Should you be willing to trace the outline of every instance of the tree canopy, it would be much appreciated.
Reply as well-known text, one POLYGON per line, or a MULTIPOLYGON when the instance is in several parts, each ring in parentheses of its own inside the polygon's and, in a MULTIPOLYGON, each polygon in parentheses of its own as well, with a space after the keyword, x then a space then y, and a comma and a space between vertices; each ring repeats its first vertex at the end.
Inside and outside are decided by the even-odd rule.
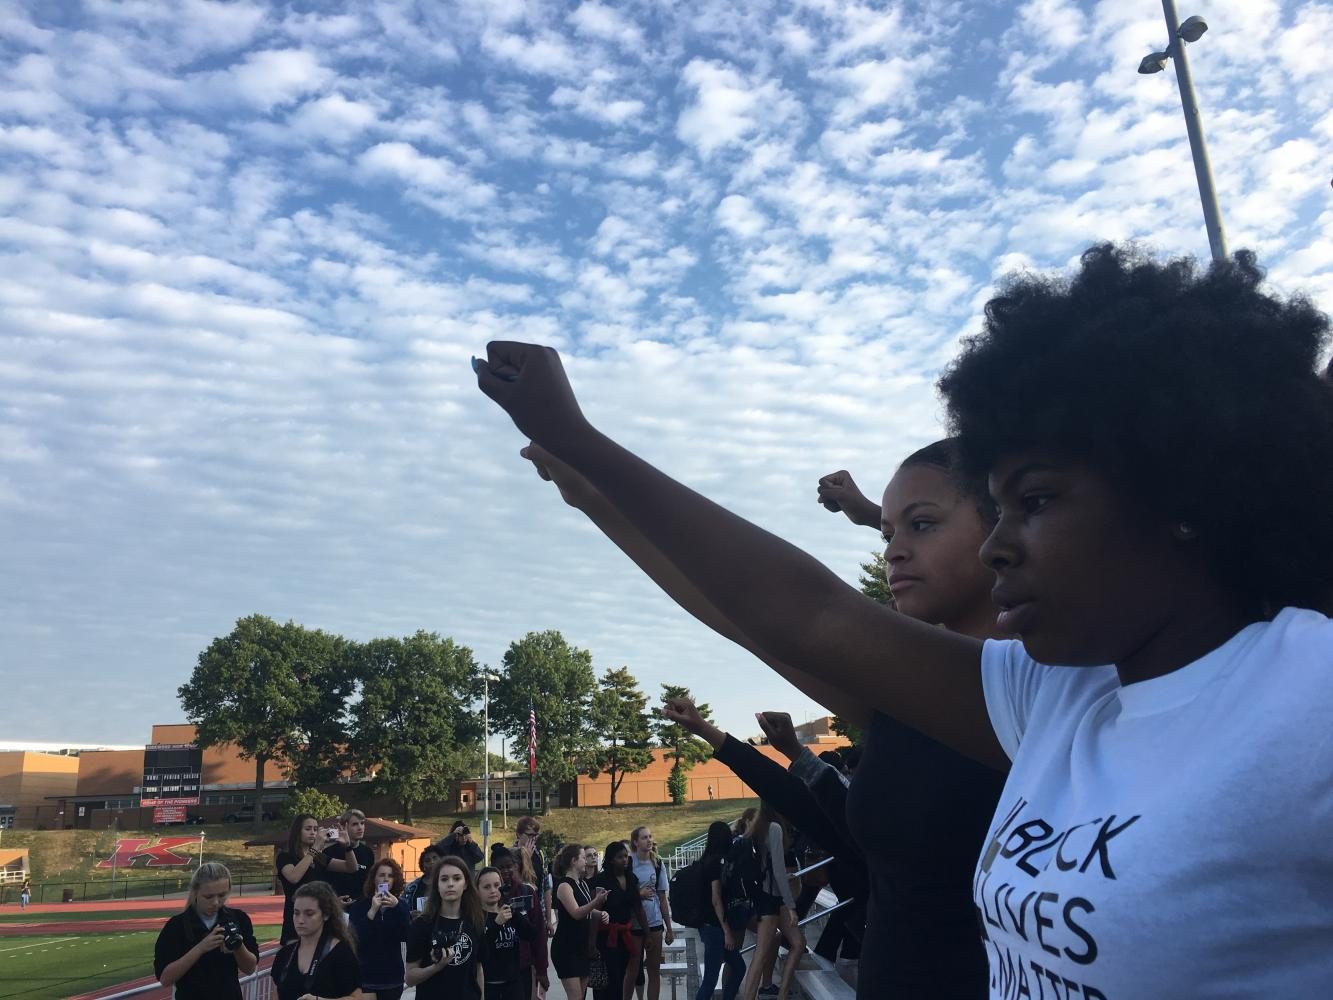
POLYGON ((600 680, 600 686, 592 698, 590 720, 600 743, 592 750, 587 767, 587 774, 594 779, 604 772, 610 780, 610 805, 616 805, 618 792, 626 774, 644 771, 654 759, 649 746, 651 734, 646 696, 626 666, 606 672, 600 680))

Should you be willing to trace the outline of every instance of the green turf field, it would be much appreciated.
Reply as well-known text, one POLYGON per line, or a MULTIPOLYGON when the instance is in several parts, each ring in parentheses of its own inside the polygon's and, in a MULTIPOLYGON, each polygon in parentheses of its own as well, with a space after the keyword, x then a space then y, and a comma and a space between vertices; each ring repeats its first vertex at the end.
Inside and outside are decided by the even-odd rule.
POLYGON ((0 1000, 54 1000, 152 974, 152 951, 157 935, 155 931, 20 938, 0 938, 0 1000))
MULTIPOLYGON (((0 937, 0 1000, 57 1000, 152 974, 152 956, 157 931, 134 932, 28 937, 0 937)), ((276 936, 279 925, 256 925, 257 935, 261 943, 276 936)), ((97 919, 95 915, 83 914, 82 919, 97 919)), ((64 919, 76 919, 75 914, 64 919)))
POLYGON ((127 910, 99 912, 40 913, 22 912, 10 907, 10 911, 0 914, 0 924, 41 923, 54 923, 159 917, 164 921, 175 912, 170 910, 127 910))

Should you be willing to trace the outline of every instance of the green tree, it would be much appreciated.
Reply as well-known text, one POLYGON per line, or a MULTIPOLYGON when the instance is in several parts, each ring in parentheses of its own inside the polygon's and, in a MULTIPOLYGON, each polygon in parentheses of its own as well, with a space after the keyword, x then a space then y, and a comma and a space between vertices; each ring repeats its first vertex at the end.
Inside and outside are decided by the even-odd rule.
POLYGON ((265 765, 279 760, 290 775, 299 769, 297 762, 315 760, 327 753, 327 748, 346 744, 341 734, 349 685, 344 668, 346 642, 342 638, 289 621, 280 625, 266 616, 255 614, 238 620, 231 633, 214 639, 200 655, 190 678, 177 692, 188 720, 196 726, 196 742, 202 748, 231 744, 243 759, 253 760, 256 768, 254 825, 261 825, 265 765))
MULTIPOLYGON (((666 757, 672 761, 672 768, 668 783, 668 790, 672 797, 673 804, 679 805, 684 803, 687 797, 686 775, 694 765, 707 759, 712 753, 711 747, 704 741, 693 735, 681 726, 663 717, 659 717, 655 726, 655 735, 660 746, 667 750, 666 757)), ((663 684, 660 699, 662 706, 677 698, 686 698, 693 701, 693 697, 687 687, 663 684)), ((703 719, 711 721, 711 708, 706 704, 696 703, 696 707, 703 719)))
POLYGON ((601 741, 588 759, 587 774, 594 779, 605 771, 610 780, 610 806, 616 806, 618 790, 626 774, 644 771, 653 760, 650 748, 650 721, 647 710, 647 698, 627 667, 607 671, 592 699, 591 722, 601 741))
POLYGON ((361 696, 352 709, 351 757, 362 773, 371 776, 371 789, 400 801, 404 822, 412 823, 414 804, 429 799, 447 797, 454 779, 465 775, 472 748, 481 742, 481 721, 473 705, 482 693, 481 672, 471 650, 435 633, 420 631, 408 638, 378 638, 358 646, 354 658, 361 696))
POLYGON ((892 606, 892 596, 888 588, 886 565, 882 551, 877 551, 872 556, 871 561, 860 564, 861 574, 858 581, 861 591, 879 603, 892 606))
POLYGON ((288 823, 297 815, 306 814, 314 815, 321 821, 340 815, 346 811, 347 807, 346 803, 336 796, 328 794, 313 788, 304 788, 291 793, 283 804, 282 817, 288 823))
POLYGON ((846 738, 854 745, 860 746, 863 742, 864 734, 860 728, 836 715, 832 717, 831 727, 833 732, 846 738))
POLYGON ((529 707, 535 709, 538 735, 536 778, 543 792, 547 812, 551 806, 551 792, 564 783, 574 781, 597 746, 597 735, 589 722, 591 703, 596 684, 590 652, 572 647, 557 630, 530 633, 511 644, 504 655, 501 679, 491 687, 491 719, 493 728, 510 736, 509 753, 527 761, 529 707))

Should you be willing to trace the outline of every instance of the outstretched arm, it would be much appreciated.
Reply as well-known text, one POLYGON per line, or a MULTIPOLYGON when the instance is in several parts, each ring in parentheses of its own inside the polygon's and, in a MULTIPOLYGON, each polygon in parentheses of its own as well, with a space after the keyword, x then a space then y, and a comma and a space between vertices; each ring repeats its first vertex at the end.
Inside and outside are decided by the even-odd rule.
POLYGON ((855 698, 819 677, 799 671, 769 656, 730 621, 666 558, 582 476, 539 446, 530 444, 520 454, 531 461, 542 478, 555 483, 566 502, 580 510, 669 596, 682 608, 715 631, 746 649, 815 701, 854 724, 866 725, 871 711, 855 698))
POLYGON ((488 363, 477 372, 481 389, 507 411, 520 430, 580 474, 749 641, 768 656, 803 673, 823 677, 832 686, 977 759, 990 762, 1005 759, 988 719, 980 680, 980 642, 917 622, 888 610, 852 588, 807 554, 675 481, 600 433, 583 417, 555 350, 529 345, 503 342, 488 344, 488 363))

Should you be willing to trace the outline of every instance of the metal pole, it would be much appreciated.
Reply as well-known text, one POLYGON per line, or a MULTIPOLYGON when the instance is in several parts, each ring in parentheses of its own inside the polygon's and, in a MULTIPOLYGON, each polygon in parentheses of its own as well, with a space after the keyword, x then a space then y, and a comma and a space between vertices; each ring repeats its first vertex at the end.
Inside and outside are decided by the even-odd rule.
POLYGON ((489 733, 489 672, 485 671, 483 676, 484 682, 484 731, 483 754, 484 774, 483 787, 484 801, 482 826, 483 844, 483 858, 489 858, 489 733))
POLYGON ((502 781, 502 821, 504 830, 508 830, 507 815, 508 807, 507 784, 507 757, 506 742, 507 736, 502 735, 502 761, 504 761, 502 773, 501 777, 502 781))
POLYGON ((1187 44, 1179 35, 1179 21, 1174 0, 1161 0, 1169 36, 1169 51, 1175 66, 1183 112, 1186 124, 1212 257, 1216 261, 1227 260, 1228 254, 1220 209, 1216 194, 1198 105, 1186 52, 1187 44))

